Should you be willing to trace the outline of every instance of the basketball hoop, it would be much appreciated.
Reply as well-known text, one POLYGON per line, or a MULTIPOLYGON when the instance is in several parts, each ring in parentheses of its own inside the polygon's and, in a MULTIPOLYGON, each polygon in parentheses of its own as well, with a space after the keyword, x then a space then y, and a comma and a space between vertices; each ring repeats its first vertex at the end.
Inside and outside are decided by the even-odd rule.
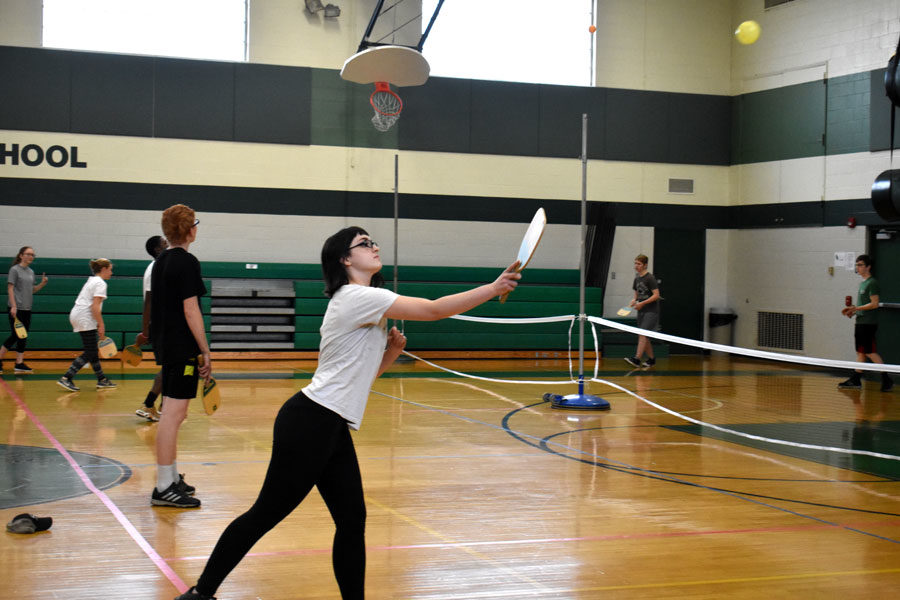
POLYGON ((399 118, 403 105, 401 98, 394 92, 390 88, 387 82, 379 81, 375 83, 375 90, 370 96, 370 103, 374 109, 375 113, 371 120, 375 128, 380 131, 384 132, 391 128, 399 118))

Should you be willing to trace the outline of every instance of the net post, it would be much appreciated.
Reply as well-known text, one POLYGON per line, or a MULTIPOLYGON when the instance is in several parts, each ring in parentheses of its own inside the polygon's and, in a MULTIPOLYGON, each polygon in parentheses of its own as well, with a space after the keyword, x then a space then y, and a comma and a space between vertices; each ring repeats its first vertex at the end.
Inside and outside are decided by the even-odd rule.
POLYGON ((579 286, 579 381, 583 382, 584 366, 584 334, 585 306, 585 285, 586 281, 585 272, 586 217, 587 175, 587 134, 588 114, 582 113, 582 150, 581 154, 582 172, 581 223, 580 235, 579 286))
MULTIPOLYGON (((564 396, 550 393, 543 395, 544 400, 551 402, 552 408, 590 410, 607 410, 611 408, 609 402, 602 398, 584 393, 584 323, 587 318, 585 310, 585 278, 586 214, 587 180, 587 138, 588 114, 582 113, 582 151, 581 155, 582 169, 581 229, 580 257, 579 262, 580 281, 579 292, 579 319, 578 393, 564 396)), ((599 348, 595 348, 595 352, 600 352, 599 348)))

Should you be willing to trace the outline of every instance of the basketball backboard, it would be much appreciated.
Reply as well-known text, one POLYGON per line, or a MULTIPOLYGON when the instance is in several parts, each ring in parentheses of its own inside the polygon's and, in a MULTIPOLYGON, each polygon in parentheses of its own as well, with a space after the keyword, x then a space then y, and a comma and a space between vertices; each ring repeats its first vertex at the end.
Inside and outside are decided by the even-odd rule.
POLYGON ((423 85, 427 80, 430 72, 429 64, 423 55, 415 49, 404 46, 390 46, 371 47, 355 54, 346 60, 341 71, 341 77, 346 80, 363 84, 379 82, 386 82, 398 87, 423 85))
POLYGON ((422 30, 423 16, 420 10, 421 5, 408 0, 397 0, 385 9, 385 0, 378 0, 356 54, 346 60, 341 71, 341 77, 348 81, 363 84, 375 84, 375 90, 370 97, 370 103, 375 111, 372 122, 379 131, 387 131, 399 118, 403 105, 399 95, 390 89, 390 84, 398 87, 423 85, 430 75, 430 67, 422 52, 422 48, 444 1, 439 0, 426 28, 422 30))

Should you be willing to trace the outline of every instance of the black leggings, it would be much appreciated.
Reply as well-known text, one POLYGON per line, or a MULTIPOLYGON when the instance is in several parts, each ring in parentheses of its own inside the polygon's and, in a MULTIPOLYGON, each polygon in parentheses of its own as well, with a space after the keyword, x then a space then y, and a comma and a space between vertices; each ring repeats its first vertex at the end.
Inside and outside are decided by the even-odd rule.
MULTIPOLYGON (((10 350, 14 349, 20 353, 24 353, 26 346, 27 338, 21 339, 15 334, 14 321, 15 320, 8 308, 8 318, 12 334, 4 341, 3 346, 10 350)), ((17 310, 17 318, 22 322, 25 327, 26 331, 30 331, 32 311, 28 310, 17 310)))
POLYGON ((366 511, 358 462, 348 425, 344 419, 298 392, 282 406, 275 421, 272 455, 262 488, 256 501, 248 511, 234 520, 224 531, 217 543, 196 586, 201 594, 212 596, 226 577, 260 538, 291 513, 316 485, 336 525, 332 559, 337 581, 343 600, 364 598, 365 550, 365 529, 366 511))
POLYGON ((63 376, 71 380, 75 375, 86 363, 90 363, 98 379, 102 380, 105 376, 103 372, 99 357, 98 348, 98 330, 94 330, 78 332, 82 339, 83 349, 83 353, 74 359, 70 366, 63 376))

